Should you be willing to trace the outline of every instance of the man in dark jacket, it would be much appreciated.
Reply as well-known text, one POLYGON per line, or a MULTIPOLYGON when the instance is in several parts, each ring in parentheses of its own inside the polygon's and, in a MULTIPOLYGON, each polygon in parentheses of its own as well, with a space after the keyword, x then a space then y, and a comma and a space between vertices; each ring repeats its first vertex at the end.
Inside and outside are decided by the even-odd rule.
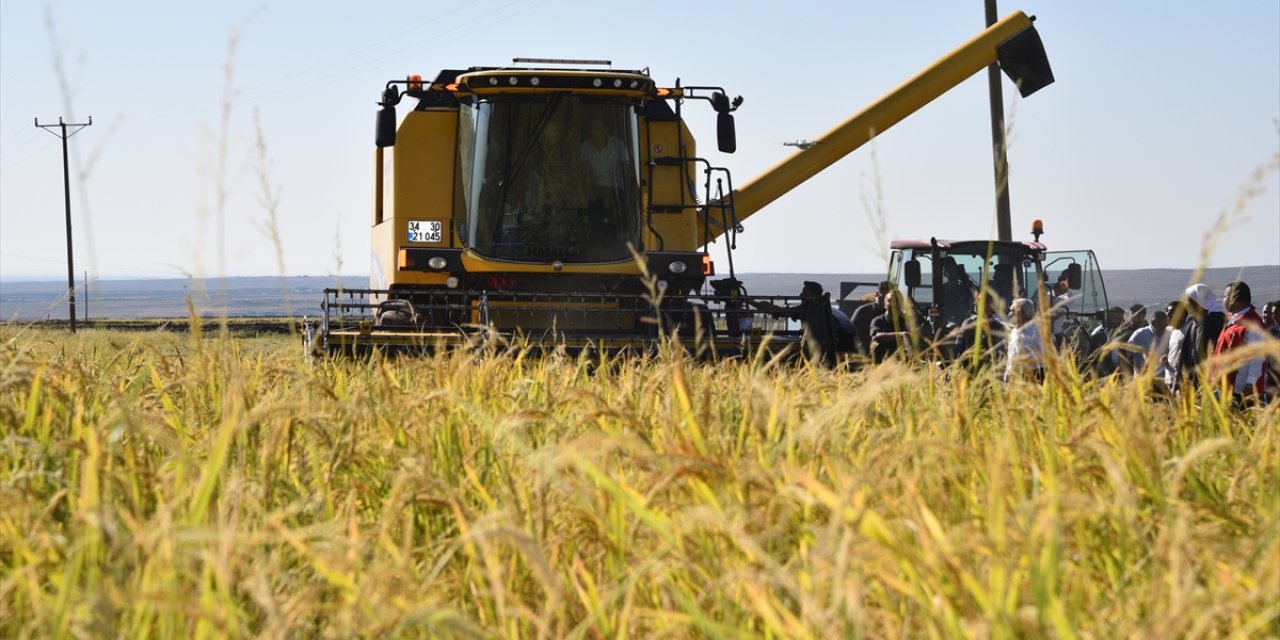
POLYGON ((825 293, 821 285, 813 281, 805 281, 800 296, 800 304, 794 307, 785 307, 762 301, 754 303, 756 307, 776 318, 787 318, 800 321, 804 330, 804 348, 810 358, 832 368, 836 361, 836 345, 839 334, 838 322, 832 312, 829 294, 825 293))
POLYGON ((906 315, 910 313, 914 316, 916 336, 932 336, 930 325, 917 311, 914 305, 909 302, 904 303, 902 294, 896 290, 888 293, 884 298, 884 312, 872 320, 870 328, 870 335, 872 355, 875 362, 880 362, 901 349, 908 347, 915 351, 919 346, 912 336, 912 327, 906 315))
POLYGON ((1101 376, 1108 376, 1120 370, 1121 359, 1117 350, 1113 349, 1106 349, 1108 344, 1118 341, 1123 342, 1119 337, 1119 333, 1124 320, 1124 308, 1113 306, 1104 313, 1101 324, 1094 328, 1089 335, 1090 348, 1089 354, 1094 363, 1094 371, 1101 376))
POLYGON ((883 303, 884 297, 890 290, 890 283, 886 281, 881 281, 872 299, 866 302, 854 310, 851 320, 855 332, 856 344, 859 353, 865 356, 871 355, 870 332, 870 326, 873 319, 883 313, 883 303))
POLYGON ((960 359, 965 366, 975 365, 981 367, 1002 359, 1006 329, 1005 325, 1000 322, 995 303, 989 293, 979 299, 978 307, 984 313, 981 317, 977 312, 965 320, 958 330, 953 351, 956 358, 960 359))

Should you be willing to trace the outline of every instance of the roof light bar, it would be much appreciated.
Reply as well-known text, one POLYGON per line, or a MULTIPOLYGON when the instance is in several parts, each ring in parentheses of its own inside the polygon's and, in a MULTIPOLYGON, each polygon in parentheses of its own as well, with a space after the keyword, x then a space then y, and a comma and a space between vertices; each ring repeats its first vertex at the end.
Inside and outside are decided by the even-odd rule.
POLYGON ((518 57, 513 59, 513 64, 549 64, 572 65, 595 65, 612 66, 612 60, 574 59, 534 58, 528 58, 518 57))

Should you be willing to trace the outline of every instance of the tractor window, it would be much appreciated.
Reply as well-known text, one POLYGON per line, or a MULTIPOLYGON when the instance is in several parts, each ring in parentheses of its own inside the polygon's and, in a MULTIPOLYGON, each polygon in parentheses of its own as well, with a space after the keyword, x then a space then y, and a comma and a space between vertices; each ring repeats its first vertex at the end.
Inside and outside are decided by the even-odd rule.
POLYGON ((933 293, 932 278, 933 266, 931 256, 926 252, 919 252, 911 256, 911 260, 918 262, 920 266, 920 286, 908 288, 910 296, 919 308, 926 309, 933 303, 934 297, 933 293))
POLYGON ((891 253, 889 264, 889 271, 887 275, 888 282, 898 283, 901 272, 901 265, 903 258, 903 251, 896 250, 891 253))
POLYGON ((977 293, 981 288, 982 276, 986 269, 986 260, 984 255, 953 253, 941 257, 941 290, 935 297, 940 313, 949 322, 961 322, 974 312, 977 293))
POLYGON ((1039 277, 1035 259, 1029 254, 1006 252, 989 254, 990 249, 983 247, 982 252, 951 250, 941 256, 938 277, 941 289, 935 292, 933 299, 943 322, 959 324, 975 312, 979 294, 984 291, 995 298, 992 302, 992 309, 998 314, 1005 313, 1013 299, 1026 296, 1036 303, 1035 287, 1039 277))
POLYGON ((1081 315, 1095 314, 1107 309, 1107 298, 1100 268, 1092 251, 1071 251, 1049 252, 1046 257, 1045 266, 1046 277, 1050 286, 1055 283, 1061 274, 1065 273, 1070 265, 1079 264, 1081 269, 1080 289, 1068 291, 1067 300, 1068 310, 1081 315))
POLYGON ((1033 304, 1037 302, 1036 289, 1039 278, 1035 260, 1025 254, 994 254, 987 263, 985 274, 985 285, 988 291, 997 296, 998 309, 1007 310, 1009 303, 1018 298, 1027 298, 1032 300, 1033 304))
POLYGON ((567 94, 549 94, 530 96, 506 96, 479 101, 470 109, 474 117, 459 119, 471 132, 463 132, 458 139, 465 141, 472 135, 472 149, 462 153, 461 169, 470 176, 465 191, 470 246, 487 257, 528 262, 610 262, 631 259, 630 245, 640 249, 640 212, 637 119, 630 103, 587 99, 567 94))

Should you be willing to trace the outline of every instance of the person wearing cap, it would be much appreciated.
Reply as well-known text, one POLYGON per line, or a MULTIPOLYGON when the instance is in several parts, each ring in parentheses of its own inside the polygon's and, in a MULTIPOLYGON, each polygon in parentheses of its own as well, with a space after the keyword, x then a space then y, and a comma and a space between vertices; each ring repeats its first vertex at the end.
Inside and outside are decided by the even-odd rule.
POLYGON ((838 322, 832 313, 829 294, 825 293, 820 283, 813 281, 805 281, 800 296, 800 304, 794 307, 779 306, 766 301, 756 301, 751 303, 757 308, 768 313, 775 318, 787 318, 800 321, 804 331, 804 349, 811 359, 832 368, 836 362, 836 347, 839 329, 838 322))
POLYGON ((1224 293, 1223 306, 1231 314, 1217 340, 1214 351, 1215 358, 1220 360, 1213 367, 1216 385, 1225 383, 1227 390, 1237 398, 1257 398, 1263 396, 1265 381, 1263 374, 1265 359, 1261 356, 1249 358, 1237 366, 1231 363, 1222 363, 1220 359, 1247 346, 1263 343, 1265 331, 1262 319, 1252 305, 1250 288, 1241 280, 1228 285, 1224 293))
POLYGON ((1220 333, 1226 321, 1226 315, 1210 287, 1203 283, 1197 283, 1188 287, 1185 292, 1186 316, 1181 327, 1184 337, 1180 357, 1180 367, 1183 380, 1192 388, 1198 382, 1200 373, 1199 368, 1213 352, 1220 333))

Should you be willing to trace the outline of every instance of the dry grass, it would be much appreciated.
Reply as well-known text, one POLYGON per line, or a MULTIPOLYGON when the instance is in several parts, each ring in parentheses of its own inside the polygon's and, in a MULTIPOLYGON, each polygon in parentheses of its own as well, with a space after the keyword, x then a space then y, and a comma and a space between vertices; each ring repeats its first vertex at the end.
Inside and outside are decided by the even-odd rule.
MULTIPOLYGON (((490 353, 399 360, 331 361, 308 367, 296 340, 86 331, 74 336, 0 326, 0 636, 170 638, 563 637, 1262 637, 1280 633, 1280 405, 1236 411, 1204 394, 1174 402, 1150 396, 1148 381, 1086 381, 1067 363, 1052 363, 1047 383, 1004 386, 993 376, 890 363, 857 373, 778 367, 762 361, 696 364, 674 351, 627 363, 490 353)), ((214 165, 214 202, 196 221, 215 224, 218 274, 225 270, 225 214, 237 29, 229 40, 214 165)), ((278 229, 279 193, 270 181, 265 138, 254 125, 266 230, 284 272, 278 229)), ((867 210, 879 235, 885 219, 877 176, 867 210)), ((69 115, 73 101, 58 57, 54 60, 69 115)), ((1226 212, 1211 237, 1236 219, 1226 212)))
POLYGON ((1003 386, 992 378, 893 363, 859 373, 774 368, 761 362, 696 364, 673 352, 626 364, 496 353, 301 365, 301 346, 278 338, 207 340, 199 335, 84 332, 75 336, 3 329, 0 337, 0 635, 7 637, 729 637, 1260 637, 1280 633, 1280 447, 1277 405, 1238 412, 1202 396, 1194 403, 1152 399, 1141 382, 1081 380, 1068 364, 1052 367, 1046 384, 1003 386))

